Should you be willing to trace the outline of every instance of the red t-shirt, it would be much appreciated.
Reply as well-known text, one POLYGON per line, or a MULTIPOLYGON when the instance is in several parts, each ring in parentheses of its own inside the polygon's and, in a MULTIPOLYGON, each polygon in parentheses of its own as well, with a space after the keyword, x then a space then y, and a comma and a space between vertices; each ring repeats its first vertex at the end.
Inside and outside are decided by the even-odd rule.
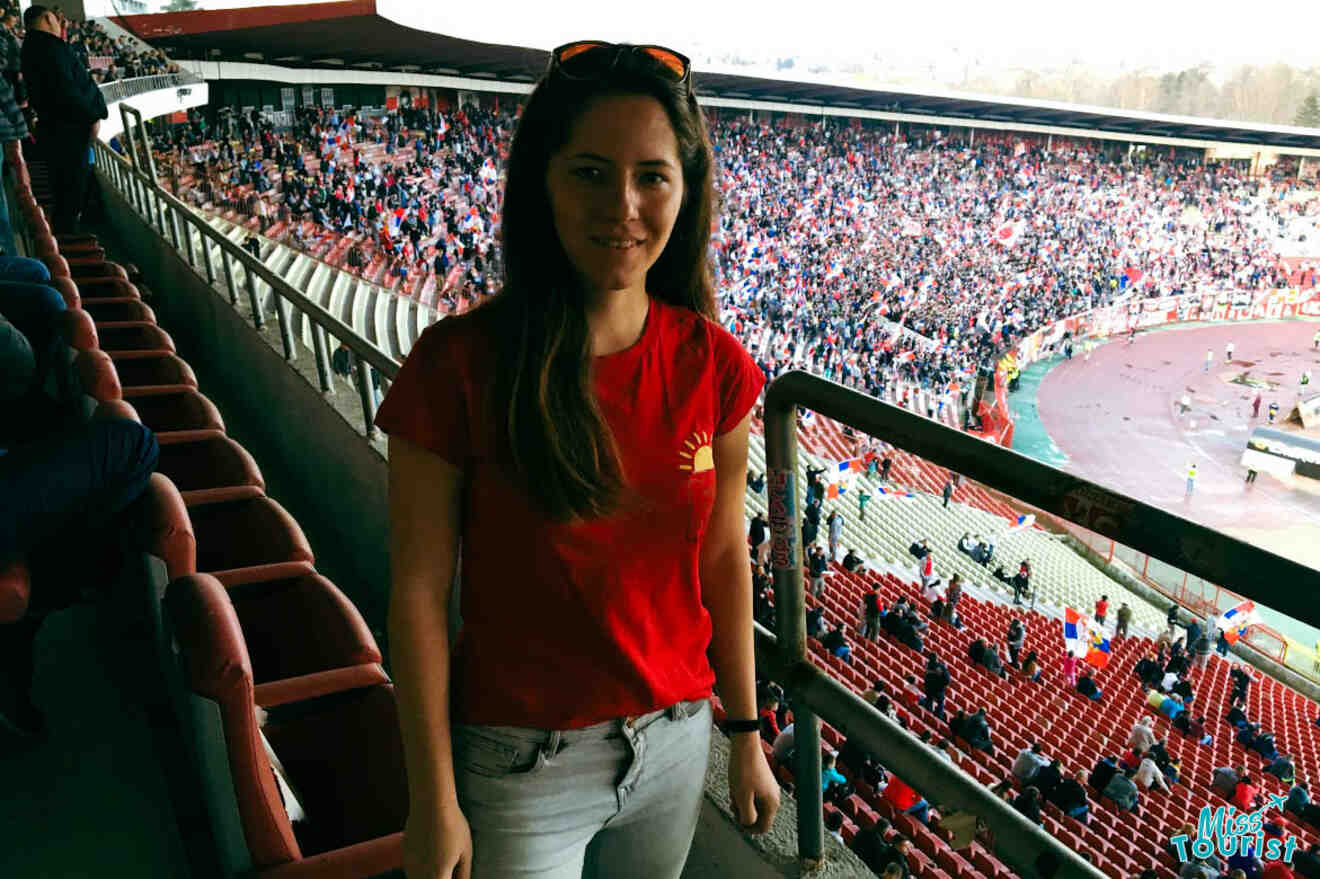
POLYGON ((1108 602, 1106 601, 1097 601, 1095 608, 1095 616, 1100 617, 1107 616, 1108 602))
POLYGON ((485 308, 437 322, 420 336, 377 414, 376 426, 434 452, 466 473, 462 502, 461 629, 454 646, 451 669, 452 712, 455 722, 568 730, 710 696, 714 675, 706 654, 711 638, 711 620, 700 598, 699 551, 716 495, 711 440, 734 429, 752 408, 765 378, 733 335, 690 311, 652 299, 642 338, 626 350, 595 359, 595 388, 599 406, 615 437, 626 479, 655 509, 572 525, 549 522, 495 458, 497 423, 490 410, 488 383, 496 353, 485 308))
POLYGON ((895 776, 891 774, 882 795, 898 812, 904 812, 918 803, 922 798, 910 787, 895 776))

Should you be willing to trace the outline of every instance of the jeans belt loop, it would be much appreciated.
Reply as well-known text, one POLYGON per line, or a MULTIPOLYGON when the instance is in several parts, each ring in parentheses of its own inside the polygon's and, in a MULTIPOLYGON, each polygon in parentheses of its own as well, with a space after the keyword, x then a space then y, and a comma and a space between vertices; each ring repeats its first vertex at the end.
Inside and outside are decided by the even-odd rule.
POLYGON ((547 760, 553 758, 558 752, 562 745, 562 731, 557 730, 553 730, 549 732, 546 742, 542 746, 542 753, 547 760))

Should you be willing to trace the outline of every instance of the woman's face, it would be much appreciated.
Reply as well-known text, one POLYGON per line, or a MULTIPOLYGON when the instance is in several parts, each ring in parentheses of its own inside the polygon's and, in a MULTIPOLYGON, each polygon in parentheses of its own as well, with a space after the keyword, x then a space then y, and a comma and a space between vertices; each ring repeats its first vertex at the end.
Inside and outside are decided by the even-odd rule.
POLYGON ((665 248, 684 199, 684 185, 676 137, 662 104, 648 96, 609 96, 596 101, 577 121, 567 143, 550 158, 546 183, 557 234, 573 266, 594 294, 631 289, 645 294, 645 277, 665 248))

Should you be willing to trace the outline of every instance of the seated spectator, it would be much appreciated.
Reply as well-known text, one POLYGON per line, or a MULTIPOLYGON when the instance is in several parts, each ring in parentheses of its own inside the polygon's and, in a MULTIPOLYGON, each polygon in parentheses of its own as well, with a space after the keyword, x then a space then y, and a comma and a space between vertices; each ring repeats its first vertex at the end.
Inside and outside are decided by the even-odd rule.
POLYGON ((908 785, 896 776, 891 775, 883 793, 884 798, 894 807, 897 812, 911 815, 922 824, 928 824, 930 805, 908 785))
POLYGON ((1014 808, 1035 824, 1039 825, 1043 823, 1041 792, 1035 786, 1028 786, 1018 796, 1013 803, 1014 808))
POLYGON ((994 754, 994 749, 991 734, 985 714, 985 708, 983 707, 972 714, 967 716, 963 738, 974 748, 984 751, 989 754, 994 754))
POLYGON ((1108 756, 1100 758, 1093 768, 1088 778, 1088 785, 1097 792, 1103 793, 1109 782, 1116 773, 1121 773, 1117 757, 1108 756))
POLYGON ((780 733, 773 742, 773 755, 777 763, 781 765, 791 765, 795 751, 795 731, 794 724, 790 723, 783 727, 780 733))
POLYGON ((758 714, 761 724, 760 736, 768 742, 772 743, 779 737, 780 731, 777 721, 776 713, 779 708, 779 699, 772 694, 765 694, 762 698, 758 714))
POLYGON ((976 638, 969 646, 969 659, 974 664, 982 664, 983 659, 986 649, 986 644, 984 640, 980 638, 976 638))
POLYGON ((1102 700, 1102 691, 1095 683, 1093 678, 1088 670, 1084 670, 1078 679, 1077 684, 1077 690, 1089 699, 1098 702, 1102 700))
POLYGON ((1272 761, 1278 756, 1273 733, 1266 731, 1262 731, 1256 738, 1251 747, 1251 749, 1255 751, 1266 761, 1272 761))
POLYGON ((1295 771, 1293 763, 1290 757, 1285 754, 1278 754, 1275 758, 1263 771, 1273 775, 1285 784, 1291 785, 1295 777, 1295 771))
POLYGON ((861 694, 861 698, 869 704, 876 705, 879 699, 886 694, 886 688, 882 680, 875 680, 870 688, 861 694))
POLYGON ((957 543, 957 549, 965 554, 970 554, 972 549, 975 547, 975 542, 972 540, 969 532, 964 532, 964 533, 957 543))
POLYGON ((876 823, 870 827, 861 827, 853 839, 852 850, 864 864, 877 875, 881 874, 888 862, 878 863, 882 853, 889 851, 889 845, 883 836, 889 829, 889 822, 883 818, 878 818, 876 823))
POLYGON ((1153 654, 1148 653, 1135 664, 1134 675, 1142 682, 1143 686, 1153 686, 1153 680, 1158 680, 1162 678, 1162 671, 1153 654))
POLYGON ((1127 751, 1120 762, 1120 767, 1129 774, 1134 773, 1138 768, 1146 755, 1144 750, 1134 748, 1127 751))
POLYGON ((1126 743, 1128 747, 1147 750, 1155 743, 1156 739, 1153 729, 1155 721, 1152 716, 1146 715, 1135 724, 1132 729, 1126 743))
POLYGON ((1253 750, 1260 728, 1258 724, 1248 723, 1239 727, 1239 730, 1235 738, 1237 742, 1249 750, 1253 750))
POLYGON ((1254 845, 1246 845, 1244 849, 1239 851, 1228 858, 1228 866, 1231 871, 1229 879, 1260 879, 1264 871, 1264 865, 1255 854, 1254 845), (1233 876, 1240 871, 1242 876, 1233 876))
POLYGON ((1000 677, 1006 677, 1006 672, 1003 666, 998 650, 998 644, 988 644, 983 654, 981 664, 990 672, 1000 677))
POLYGON ((828 630, 828 626, 824 619, 824 607, 819 605, 806 611, 806 629, 809 636, 820 640, 828 630))
POLYGON ((1041 791, 1042 796, 1048 799, 1053 790, 1063 779, 1063 773, 1059 759, 1053 759, 1046 765, 1041 766, 1029 779, 1030 783, 1041 791))
POLYGON ((1033 682, 1037 683, 1041 681, 1043 677, 1043 671, 1040 666, 1037 656, 1037 651, 1031 650, 1024 658, 1021 671, 1024 677, 1033 682))
POLYGON ((1019 752, 1011 768, 1012 774, 1020 781, 1025 783, 1033 777, 1038 770, 1048 765, 1049 761, 1043 754, 1043 746, 1037 742, 1019 752))
POLYGON ((1303 814, 1303 809, 1310 801, 1307 783, 1303 780, 1299 780, 1290 790, 1283 808, 1287 811, 1299 816, 1303 814))
POLYGON ((822 777, 821 786, 822 792, 828 792, 831 786, 836 785, 842 786, 847 784, 847 779, 836 769, 836 755, 831 752, 822 756, 822 777))
POLYGON ((1180 713, 1186 709, 1181 699, 1175 694, 1167 696, 1161 703, 1160 708, 1161 713, 1172 720, 1180 713))
POLYGON ((851 573, 855 573, 862 567, 863 559, 856 554, 855 550, 849 549, 844 558, 842 564, 845 570, 851 573))
POLYGON ((1225 720, 1235 727, 1241 727, 1248 724, 1250 721, 1244 710, 1244 700, 1238 699, 1233 701, 1227 714, 1225 720))
POLYGON ((1085 774, 1080 771, 1073 777, 1063 778, 1048 795, 1048 799, 1066 814, 1086 823, 1089 812, 1089 803, 1083 783, 1085 779, 1085 774))
POLYGON ((822 645, 832 654, 847 664, 852 665, 851 648, 847 643, 843 631, 842 624, 836 624, 832 630, 828 632, 822 640, 822 645))
POLYGON ((1152 788, 1156 788, 1168 794, 1170 789, 1161 770, 1154 760, 1149 757, 1143 757, 1132 779, 1139 788, 1148 791, 1152 788))
POLYGON ((1109 781, 1104 789, 1103 793, 1120 808, 1138 814, 1138 790, 1134 782, 1121 772, 1115 774, 1109 781))
POLYGON ((1240 811, 1247 812, 1259 807, 1260 803, 1260 790, 1252 781, 1250 775, 1242 775, 1235 788, 1230 800, 1240 811))
POLYGON ((824 814, 824 826, 826 831, 840 845, 844 845, 844 840, 842 834, 842 829, 844 825, 844 816, 842 812, 837 810, 833 810, 824 814))
POLYGON ((1236 767, 1222 767, 1213 769, 1211 787, 1221 793, 1226 797, 1232 797, 1240 780, 1246 775, 1244 766, 1236 767))
POLYGON ((1188 712, 1181 712, 1172 720, 1171 724, 1185 735, 1203 745, 1210 744, 1212 740, 1211 736, 1205 732, 1205 716, 1199 716, 1193 719, 1188 712))
POLYGON ((927 539, 924 538, 919 541, 912 544, 909 548, 909 553, 917 559, 922 561, 930 552, 930 550, 927 539))

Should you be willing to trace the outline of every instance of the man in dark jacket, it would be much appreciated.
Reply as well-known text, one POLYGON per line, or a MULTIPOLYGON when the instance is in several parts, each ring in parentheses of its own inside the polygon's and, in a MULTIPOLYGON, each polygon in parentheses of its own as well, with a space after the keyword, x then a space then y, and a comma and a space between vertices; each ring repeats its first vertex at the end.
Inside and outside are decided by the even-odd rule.
POLYGON ((950 681, 950 676, 946 666, 938 658, 935 654, 931 653, 928 657, 924 678, 925 697, 920 704, 934 713, 943 720, 945 716, 944 705, 947 691, 950 681))
POLYGON ((23 79, 28 91, 29 104, 36 113, 38 144, 49 165, 56 200, 53 224, 55 233, 75 233, 90 175, 88 147, 99 129, 99 121, 108 117, 108 110, 99 88, 76 53, 60 36, 61 29, 55 12, 48 7, 33 5, 24 12, 26 34, 21 53, 23 79))

